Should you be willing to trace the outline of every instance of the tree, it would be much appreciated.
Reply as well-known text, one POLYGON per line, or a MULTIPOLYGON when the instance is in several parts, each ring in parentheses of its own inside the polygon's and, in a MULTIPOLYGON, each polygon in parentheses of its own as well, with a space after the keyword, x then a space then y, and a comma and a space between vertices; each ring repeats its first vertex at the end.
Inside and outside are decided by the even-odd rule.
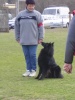
POLYGON ((4 7, 4 5, 6 1, 7 0, 0 0, 0 32, 8 32, 9 31, 8 28, 8 12, 7 8, 4 7))

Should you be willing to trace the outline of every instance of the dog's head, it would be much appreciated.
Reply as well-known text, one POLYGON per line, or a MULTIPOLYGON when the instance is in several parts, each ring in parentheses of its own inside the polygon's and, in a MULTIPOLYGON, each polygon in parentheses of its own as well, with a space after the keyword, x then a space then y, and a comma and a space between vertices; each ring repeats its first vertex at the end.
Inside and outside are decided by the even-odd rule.
POLYGON ((54 52, 54 41, 52 44, 51 42, 49 43, 42 42, 41 44, 44 48, 45 53, 50 56, 53 56, 54 52))

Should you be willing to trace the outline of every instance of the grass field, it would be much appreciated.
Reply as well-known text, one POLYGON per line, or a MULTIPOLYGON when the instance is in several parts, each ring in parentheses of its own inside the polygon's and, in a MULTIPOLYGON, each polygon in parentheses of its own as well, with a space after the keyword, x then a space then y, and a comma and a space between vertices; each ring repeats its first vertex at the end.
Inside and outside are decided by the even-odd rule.
MULTIPOLYGON (((21 47, 15 40, 14 33, 13 31, 10 31, 10 33, 0 33, 0 100, 75 100, 75 94, 74 96, 75 90, 75 61, 74 59, 73 66, 74 66, 73 69, 72 74, 68 74, 63 71, 64 58, 65 46, 67 34, 67 29, 65 28, 61 28, 59 29, 47 29, 45 32, 45 36, 44 41, 47 42, 54 42, 54 47, 55 51, 54 56, 56 60, 56 62, 60 65, 62 70, 62 75, 63 73, 64 77, 63 79, 45 79, 41 81, 35 80, 34 78, 28 77, 22 77, 22 75, 25 71, 25 63, 24 58, 21 47)), ((38 47, 37 53, 37 57, 42 47, 40 44, 38 47)), ((38 68, 37 71, 38 73, 38 68)))

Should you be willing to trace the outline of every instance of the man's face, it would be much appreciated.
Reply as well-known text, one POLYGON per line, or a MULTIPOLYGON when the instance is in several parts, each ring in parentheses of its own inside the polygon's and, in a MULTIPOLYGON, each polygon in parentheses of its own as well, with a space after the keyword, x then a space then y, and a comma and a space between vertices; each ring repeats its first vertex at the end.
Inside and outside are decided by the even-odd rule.
POLYGON ((28 3, 27 8, 29 11, 33 11, 35 7, 35 4, 29 4, 28 3))

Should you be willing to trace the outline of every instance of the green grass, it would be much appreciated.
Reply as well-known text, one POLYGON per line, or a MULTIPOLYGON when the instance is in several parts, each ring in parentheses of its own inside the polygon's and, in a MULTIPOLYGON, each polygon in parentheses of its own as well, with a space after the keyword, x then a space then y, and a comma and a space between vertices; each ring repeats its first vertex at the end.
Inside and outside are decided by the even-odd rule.
MULTIPOLYGON (((64 76, 64 78, 62 79, 45 79, 41 81, 35 80, 34 78, 26 77, 22 77, 22 75, 25 71, 25 64, 24 57, 23 55, 21 46, 15 41, 14 32, 12 31, 9 32, 11 33, 0 33, 0 100, 75 100, 75 94, 74 96, 75 90, 75 63, 73 63, 73 70, 72 74, 68 74, 63 71, 64 57, 65 50, 65 46, 67 34, 67 29, 65 28, 59 28, 55 29, 49 29, 45 30, 45 36, 44 41, 47 42, 54 42, 54 46, 55 50, 54 56, 56 60, 57 63, 61 66, 62 72, 64 76)), ((37 53, 37 57, 42 47, 40 44, 38 47, 37 53)), ((37 71, 38 73, 38 70, 37 71)))

